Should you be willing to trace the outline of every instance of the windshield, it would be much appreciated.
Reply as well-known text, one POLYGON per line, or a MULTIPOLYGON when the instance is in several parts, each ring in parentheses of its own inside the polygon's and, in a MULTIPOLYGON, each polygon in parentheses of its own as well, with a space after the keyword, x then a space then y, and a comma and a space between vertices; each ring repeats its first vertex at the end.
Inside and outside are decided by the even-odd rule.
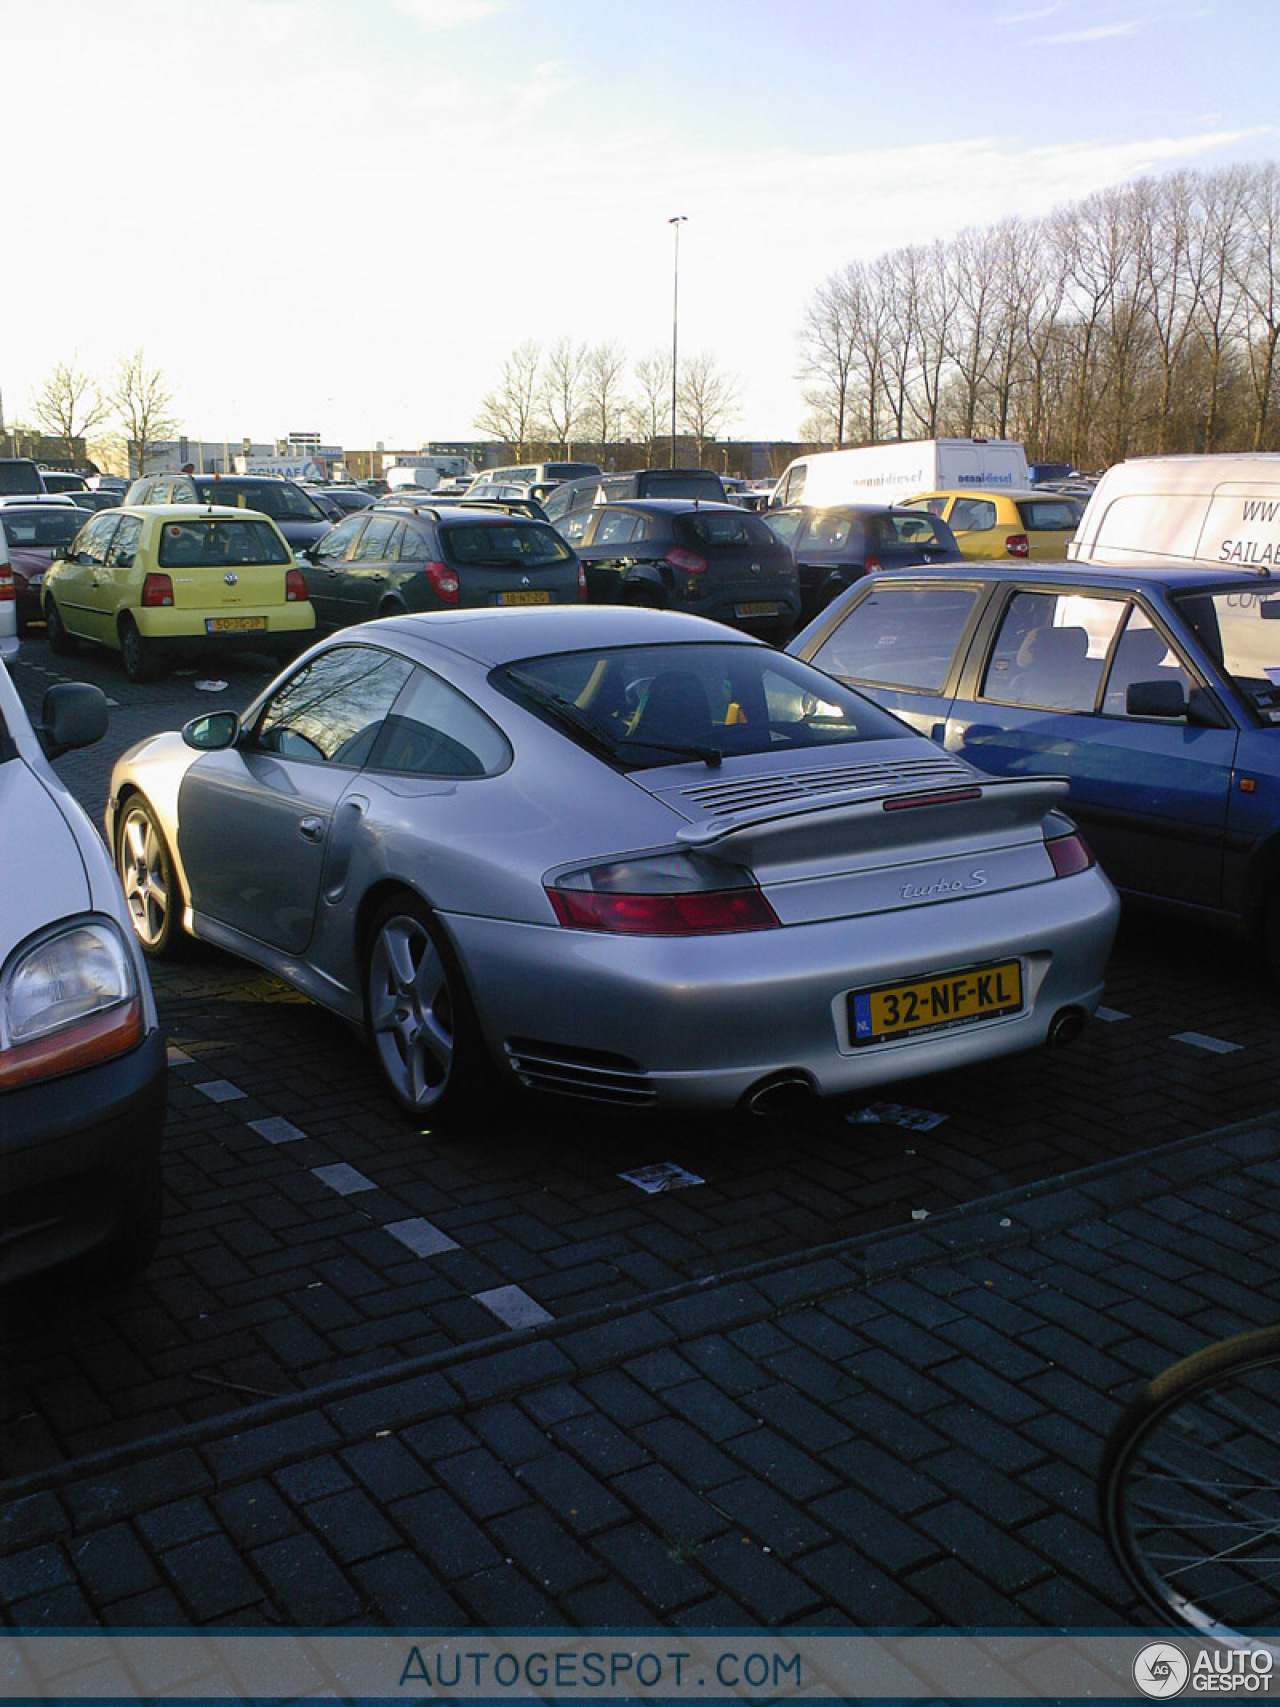
POLYGON ((8 508, 0 512, 0 520, 6 540, 11 548, 54 548, 69 544, 86 520, 85 511, 78 507, 65 509, 29 510, 8 508))
POLYGON ((196 482, 200 497, 214 503, 257 510, 277 520, 322 521, 326 519, 319 507, 302 489, 284 480, 209 480, 196 482))
POLYGON ((166 523, 162 530, 158 559, 160 567, 232 567, 244 565, 285 564, 292 562, 292 554, 268 522, 247 518, 243 520, 204 519, 166 523))
POLYGON ((1209 657, 1229 676, 1261 716, 1271 723, 1280 722, 1280 588, 1273 592, 1265 582, 1257 590, 1236 588, 1217 592, 1206 590, 1180 596, 1174 602, 1190 628, 1196 633, 1209 657))
POLYGON ((495 671, 493 681, 500 690, 555 722, 569 737, 625 770, 700 759, 712 765, 733 756, 824 747, 902 736, 908 732, 894 717, 804 663, 760 645, 702 643, 590 650, 523 660, 495 671))

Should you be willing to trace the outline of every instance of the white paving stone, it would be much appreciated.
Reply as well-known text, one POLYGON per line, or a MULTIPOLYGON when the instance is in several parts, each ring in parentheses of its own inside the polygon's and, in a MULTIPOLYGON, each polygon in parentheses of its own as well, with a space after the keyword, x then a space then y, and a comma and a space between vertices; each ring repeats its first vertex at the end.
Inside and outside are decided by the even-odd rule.
POLYGON ((212 1101, 221 1103, 246 1097, 247 1093, 227 1080, 207 1081, 194 1087, 212 1101))
POLYGON ((460 1248, 457 1242, 424 1217, 414 1217, 385 1225, 384 1231, 404 1245, 416 1256, 423 1258, 460 1248))
POLYGON ((1224 1054, 1240 1050, 1244 1046, 1193 1031, 1174 1034, 1173 1041, 1180 1042, 1211 1053, 1224 1054))
POLYGON ((1111 1023, 1128 1020, 1131 1016, 1123 1011, 1100 1005, 1095 1011, 1095 1017, 1103 1022, 1111 1023))
POLYGON ((274 1145, 293 1141, 305 1137, 305 1133, 283 1117, 276 1116, 249 1122, 249 1126, 269 1143, 274 1145))
POLYGON ((172 1066, 193 1065, 193 1057, 175 1045, 168 1045, 167 1050, 167 1063, 172 1066))
POLYGON ((554 1318, 519 1286, 510 1284, 476 1293, 474 1299, 510 1328, 523 1328, 551 1322, 554 1318))
POLYGON ((375 1183, 346 1163, 328 1165, 311 1170, 316 1178, 343 1197, 365 1191, 377 1189, 375 1183))

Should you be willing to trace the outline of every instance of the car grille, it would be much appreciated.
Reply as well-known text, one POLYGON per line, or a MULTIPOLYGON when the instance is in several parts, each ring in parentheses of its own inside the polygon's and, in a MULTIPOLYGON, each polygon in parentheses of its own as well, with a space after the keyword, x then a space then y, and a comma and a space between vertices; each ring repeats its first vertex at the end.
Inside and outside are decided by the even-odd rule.
POLYGON ((732 815, 751 809, 813 798, 829 793, 862 794, 869 798, 963 780, 973 781, 972 768, 941 753, 936 757, 888 762, 869 762, 770 775, 721 783, 695 784, 680 790, 678 798, 700 808, 707 816, 732 815))
POLYGON ((508 1038, 503 1045, 513 1069, 527 1088, 581 1099, 633 1107, 652 1105, 656 1100, 656 1090, 639 1064, 625 1057, 524 1038, 508 1038))

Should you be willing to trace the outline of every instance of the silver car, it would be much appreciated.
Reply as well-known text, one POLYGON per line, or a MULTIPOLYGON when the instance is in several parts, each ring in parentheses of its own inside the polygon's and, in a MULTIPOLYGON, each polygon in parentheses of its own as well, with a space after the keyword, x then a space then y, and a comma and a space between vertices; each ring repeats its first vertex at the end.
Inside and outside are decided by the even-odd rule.
POLYGON ((616 1104, 781 1107, 1070 1038, 1097 1003, 1117 917, 1116 895, 1058 805, 1065 787, 1055 780, 992 780, 813 668, 705 618, 611 606, 407 615, 366 624, 313 647, 241 714, 220 710, 132 747, 115 766, 106 824, 139 938, 153 955, 172 949, 183 929, 262 965, 366 1033, 393 1096, 412 1113, 445 1120, 504 1082, 616 1104))

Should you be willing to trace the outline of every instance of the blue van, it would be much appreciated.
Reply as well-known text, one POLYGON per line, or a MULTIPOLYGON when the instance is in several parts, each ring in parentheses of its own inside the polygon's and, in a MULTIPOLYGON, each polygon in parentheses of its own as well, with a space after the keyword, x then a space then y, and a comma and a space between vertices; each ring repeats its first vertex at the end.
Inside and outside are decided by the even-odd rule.
POLYGON ((948 748, 995 775, 1064 775, 1070 783, 1069 806, 1111 880, 1125 894, 1189 910, 1264 938, 1272 967, 1280 976, 1280 577, 1207 568, 974 564, 883 573, 859 582, 796 636, 787 650, 857 688, 948 748))

